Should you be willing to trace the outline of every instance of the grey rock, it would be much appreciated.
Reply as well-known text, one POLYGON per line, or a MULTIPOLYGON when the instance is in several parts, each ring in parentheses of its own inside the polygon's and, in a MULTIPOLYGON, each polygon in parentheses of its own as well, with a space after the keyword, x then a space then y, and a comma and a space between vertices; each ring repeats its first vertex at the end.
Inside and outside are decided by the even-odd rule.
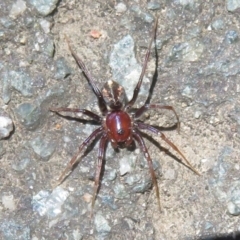
POLYGON ((0 160, 2 157, 6 152, 6 151, 4 147, 4 145, 2 141, 0 141, 0 160))
POLYGON ((212 74, 219 73, 225 76, 226 77, 233 76, 237 74, 239 74, 240 70, 239 66, 240 62, 240 58, 235 58, 235 60, 231 61, 230 61, 227 59, 223 61, 217 61, 207 66, 206 68, 199 71, 200 74, 203 74, 207 76, 212 74))
POLYGON ((103 204, 104 204, 112 208, 113 209, 117 209, 117 207, 114 203, 114 197, 112 196, 107 196, 103 195, 105 196, 99 196, 101 199, 103 204))
POLYGON ((132 185, 140 181, 142 177, 142 175, 140 174, 133 174, 126 176, 126 177, 124 181, 126 184, 131 185, 132 185))
POLYGON ((3 139, 8 137, 13 130, 13 123, 11 119, 12 118, 10 118, 6 116, 0 116, 0 139, 3 139))
POLYGON ((116 183, 114 187, 115 198, 122 199, 126 199, 130 197, 129 194, 126 189, 124 185, 119 183, 116 183))
MULTIPOLYGON (((139 164, 141 168, 143 168, 149 170, 149 166, 147 160, 141 152, 140 159, 140 164, 139 164)), ((156 170, 158 169, 161 173, 161 168, 159 160, 152 159, 153 169, 156 170)), ((150 174, 149 171, 148 173, 150 174)))
POLYGON ((145 177, 141 179, 141 181, 132 188, 132 191, 136 193, 143 193, 150 189, 152 185, 152 181, 150 177, 150 176, 147 178, 145 177))
POLYGON ((227 6, 227 10, 231 12, 238 10, 240 7, 240 1, 238 0, 227 0, 227 4, 226 2, 227 6))
POLYGON ((231 201, 229 203, 228 201, 227 207, 229 214, 236 216, 238 216, 240 213, 239 198, 238 201, 236 203, 231 201))
POLYGON ((67 64, 64 58, 62 57, 56 60, 56 72, 54 77, 57 79, 63 79, 69 75, 71 74, 71 70, 69 66, 67 64))
POLYGON ((120 175, 122 176, 126 174, 127 173, 132 171, 134 166, 136 162, 136 155, 132 154, 127 155, 129 156, 123 156, 125 157, 121 158, 119 162, 120 166, 120 175))
POLYGON ((65 101, 64 97, 63 97, 66 90, 67 89, 66 86, 57 84, 50 88, 44 93, 36 100, 37 104, 42 108, 40 109, 45 109, 47 105, 47 107, 49 107, 49 103, 55 99, 57 99, 59 103, 60 106, 64 104, 68 104, 67 103, 63 101, 65 101))
POLYGON ((227 201, 229 197, 224 187, 224 183, 225 183, 228 172, 228 171, 230 167, 226 159, 231 154, 232 150, 230 147, 224 147, 218 157, 216 164, 213 169, 213 174, 211 178, 209 180, 210 187, 213 189, 213 194, 222 202, 227 201))
POLYGON ((183 6, 185 7, 183 8, 192 9, 193 9, 193 10, 197 8, 199 5, 198 1, 194 0, 179 0, 179 3, 183 6))
POLYGON ((155 10, 160 9, 160 5, 161 6, 159 2, 155 1, 151 1, 147 3, 147 8, 150 10, 155 10))
POLYGON ((2 18, 0 18, 0 21, 2 25, 6 28, 11 28, 15 26, 15 22, 11 19, 4 17, 2 18))
POLYGON ((24 170, 29 165, 30 161, 30 159, 28 158, 24 158, 20 160, 21 161, 15 162, 12 164, 12 167, 14 170, 19 172, 24 170))
POLYGON ((230 44, 231 44, 237 41, 238 39, 238 33, 236 31, 232 30, 231 30, 227 32, 225 37, 225 41, 230 44))
POLYGON ((53 86, 41 94, 36 100, 34 104, 34 105, 38 106, 41 110, 41 116, 39 116, 39 117, 41 121, 41 117, 45 117, 46 115, 50 113, 49 108, 53 107, 54 105, 56 108, 56 104, 57 102, 58 106, 66 106, 68 105, 71 98, 66 95, 70 94, 67 92, 68 86, 67 87, 68 81, 66 81, 68 80, 64 81, 64 85, 57 84, 53 86))
POLYGON ((185 87, 182 91, 182 95, 187 97, 191 99, 196 94, 197 90, 196 88, 192 88, 192 87, 188 85, 186 86, 185 87))
POLYGON ((208 222, 205 222, 205 227, 204 225, 205 230, 208 230, 214 227, 214 225, 210 222, 206 221, 208 222))
POLYGON ((0 223, 0 227, 2 239, 12 239, 25 240, 29 240, 31 239, 30 232, 30 227, 25 224, 22 225, 18 223, 11 219, 9 220, 8 221, 7 219, 0 223))
POLYGON ((177 16, 174 10, 175 9, 169 8, 166 10, 166 15, 168 19, 168 20, 173 21, 177 16))
POLYGON ((17 19, 17 16, 23 13, 26 9, 26 2, 23 0, 17 0, 12 6, 11 10, 10 11, 10 16, 15 19, 16 17, 17 19))
POLYGON ((53 57, 54 56, 55 48, 54 41, 52 39, 48 38, 44 44, 42 45, 42 49, 45 54, 50 57, 53 57))
POLYGON ((56 142, 51 139, 51 137, 46 137, 38 136, 30 141, 30 145, 35 153, 40 159, 44 161, 48 161, 54 152, 56 147, 56 142))
POLYGON ((53 218, 55 217, 62 212, 61 207, 68 197, 69 196, 69 192, 60 187, 58 187, 53 190, 51 194, 47 191, 43 190, 37 193, 32 199, 32 203, 33 211, 37 212, 41 216, 47 215, 49 217, 53 218))
POLYGON ((196 112, 195 110, 194 116, 197 120, 198 119, 201 117, 202 113, 202 112, 197 110, 196 112))
POLYGON ((48 34, 50 31, 51 23, 45 19, 40 19, 39 22, 41 26, 41 27, 46 34, 48 34))
POLYGON ((0 41, 2 39, 3 40, 5 36, 5 32, 4 31, 0 29, 0 41))
POLYGON ((202 32, 200 27, 196 26, 195 26, 191 28, 187 31, 187 33, 185 37, 184 37, 186 41, 190 41, 190 40, 194 41, 197 37, 200 37, 201 33, 202 32))
POLYGON ((28 97, 32 96, 33 94, 32 80, 29 75, 25 72, 20 70, 21 71, 15 71, 13 70, 8 72, 8 77, 11 83, 11 86, 16 90, 20 92, 23 96, 28 97))
POLYGON ((182 60, 187 62, 191 62, 196 61, 199 59, 202 54, 204 50, 204 46, 201 42, 196 40, 192 40, 192 41, 176 44, 172 49, 170 54, 169 57, 172 60, 182 60))
POLYGON ((117 176, 117 171, 114 169, 106 169, 104 172, 104 179, 101 181, 103 182, 107 181, 106 182, 115 180, 117 176))
POLYGON ((216 20, 212 22, 212 28, 215 30, 219 30, 224 29, 225 25, 225 22, 221 19, 216 19, 216 20))
POLYGON ((39 125, 40 123, 41 111, 39 107, 31 103, 22 103, 15 109, 15 113, 16 113, 18 119, 22 125, 26 127, 26 129, 31 130, 32 130, 36 129, 39 125))
POLYGON ((232 120, 233 121, 237 123, 238 127, 240 127, 240 107, 237 106, 233 109, 232 110, 229 114, 229 116, 232 120))
MULTIPOLYGON (((117 43, 114 46, 114 48, 110 56, 110 60, 109 64, 112 69, 113 79, 123 86, 126 92, 128 98, 129 100, 132 96, 133 90, 137 83, 141 72, 141 67, 137 62, 135 57, 134 48, 134 42, 131 36, 127 35, 117 43)), ((142 87, 141 92, 140 90, 140 95, 144 95, 147 96, 147 91, 142 87)))
POLYGON ((29 3, 33 5, 38 12, 39 13, 44 16, 46 16, 50 14, 56 7, 58 2, 58 0, 29 0, 29 3))
POLYGON ((102 214, 98 213, 97 213, 94 220, 94 224, 97 232, 102 236, 106 235, 111 231, 111 227, 110 227, 108 222, 107 220, 102 214))
POLYGON ((150 14, 144 11, 137 5, 132 5, 130 9, 131 11, 135 12, 136 16, 142 19, 143 19, 144 22, 151 23, 154 21, 154 17, 150 14))
POLYGON ((33 26, 34 22, 34 19, 33 18, 29 16, 25 16, 24 21, 25 26, 29 28, 33 26))
POLYGON ((2 99, 5 104, 8 104, 11 99, 12 94, 11 93, 11 83, 8 77, 8 73, 6 72, 3 73, 2 82, 2 99))
POLYGON ((227 146, 223 148, 218 158, 217 164, 218 163, 216 167, 218 168, 213 170, 217 171, 218 179, 219 181, 223 181, 226 178, 228 169, 229 169, 229 165, 226 160, 227 157, 231 154, 232 150, 232 148, 231 148, 227 146))
POLYGON ((117 13, 122 13, 126 11, 127 9, 127 7, 124 3, 120 2, 121 3, 118 3, 115 7, 117 13))
POLYGON ((229 214, 236 216, 240 215, 240 180, 234 183, 232 189, 231 187, 230 194, 227 196, 231 199, 230 200, 227 205, 227 207, 229 214))
POLYGON ((11 84, 8 73, 6 70, 4 73, 3 71, 2 78, 2 96, 1 96, 4 103, 7 104, 8 104, 11 99, 11 84))

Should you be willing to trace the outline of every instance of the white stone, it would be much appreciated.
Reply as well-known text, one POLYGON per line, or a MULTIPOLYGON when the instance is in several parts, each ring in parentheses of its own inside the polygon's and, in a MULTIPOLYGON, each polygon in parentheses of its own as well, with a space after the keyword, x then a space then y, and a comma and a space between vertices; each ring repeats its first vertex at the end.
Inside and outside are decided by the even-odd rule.
POLYGON ((22 0, 17 0, 16 3, 13 4, 11 9, 10 12, 10 17, 14 18, 15 19, 16 19, 18 15, 22 14, 26 9, 26 2, 22 0))

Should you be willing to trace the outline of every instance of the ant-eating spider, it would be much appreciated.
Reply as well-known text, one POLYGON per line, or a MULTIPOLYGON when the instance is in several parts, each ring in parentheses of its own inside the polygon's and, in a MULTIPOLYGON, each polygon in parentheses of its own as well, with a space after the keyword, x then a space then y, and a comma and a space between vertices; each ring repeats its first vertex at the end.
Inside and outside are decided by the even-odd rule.
POLYGON ((103 160, 107 142, 110 141, 113 148, 116 149, 120 146, 128 147, 132 144, 134 140, 138 143, 147 160, 153 184, 155 188, 159 209, 160 209, 160 197, 158 185, 151 158, 142 136, 140 130, 147 130, 158 135, 184 159, 187 166, 198 175, 201 175, 193 167, 180 150, 160 131, 156 128, 137 119, 139 119, 148 109, 162 109, 171 110, 176 117, 177 121, 178 131, 180 126, 179 118, 175 110, 172 106, 163 106, 156 104, 145 104, 139 108, 133 113, 129 113, 138 96, 147 65, 153 40, 155 39, 157 27, 158 17, 155 22, 151 38, 145 57, 140 77, 134 90, 133 95, 130 101, 126 102, 125 91, 123 87, 116 82, 111 80, 106 83, 101 91, 96 85, 95 80, 90 73, 81 59, 76 54, 71 47, 69 39, 66 37, 67 44, 72 55, 88 82, 97 98, 102 115, 102 117, 86 109, 64 108, 50 108, 50 111, 58 113, 61 112, 71 112, 84 114, 100 124, 101 126, 94 130, 80 146, 78 151, 72 158, 58 180, 58 186, 69 175, 77 161, 79 155, 95 138, 100 136, 100 140, 98 152, 97 169, 96 168, 94 190, 92 200, 92 211, 94 206, 99 186, 103 160))

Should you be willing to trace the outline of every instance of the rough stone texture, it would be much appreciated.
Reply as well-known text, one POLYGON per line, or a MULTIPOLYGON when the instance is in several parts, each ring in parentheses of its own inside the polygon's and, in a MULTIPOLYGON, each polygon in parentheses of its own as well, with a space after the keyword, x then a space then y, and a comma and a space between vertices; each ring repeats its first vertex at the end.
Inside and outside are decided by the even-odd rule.
MULTIPOLYGON (((1 166, 0 171, 0 200, 5 195, 4 202, 0 202, 0 239, 40 239, 167 239, 217 239, 221 236, 232 236, 240 231, 240 202, 239 198, 240 180, 239 150, 240 146, 240 75, 240 42, 239 1, 192 1, 188 0, 170 1, 160 1, 160 6, 150 7, 147 1, 124 1, 124 6, 119 5, 120 1, 46 1, 35 1, 35 3, 47 4, 49 10, 42 15, 35 11, 29 1, 3 0, 0 5, 0 107, 14 123, 14 130, 8 138, 1 140, 0 145, 1 166), (153 75, 157 78, 150 102, 173 106, 181 119, 181 130, 179 135, 176 130, 176 120, 171 111, 152 111, 144 116, 148 123, 161 127, 165 135, 181 149, 188 159, 200 172, 202 176, 198 176, 176 160, 181 161, 180 156, 159 138, 147 138, 146 143, 153 160, 160 190, 162 211, 159 212, 154 189, 150 187, 151 179, 146 161, 136 145, 136 149, 120 149, 118 153, 108 144, 102 182, 95 204, 93 218, 90 218, 94 176, 96 168, 98 144, 96 142, 89 147, 86 155, 61 186, 69 195, 61 201, 61 211, 55 201, 45 201, 51 204, 52 216, 41 216, 33 210, 32 199, 39 193, 46 193, 50 196, 60 174, 77 151, 80 144, 97 126, 86 123, 87 117, 79 116, 83 120, 72 120, 73 114, 62 117, 48 111, 50 107, 65 107, 86 108, 98 113, 97 100, 69 52, 65 36, 69 38, 73 48, 84 61, 100 88, 115 75, 125 77, 126 72, 120 74, 110 67, 109 62, 115 46, 127 36, 131 36, 134 44, 129 55, 136 58, 136 66, 143 63, 152 30, 154 19, 159 14, 159 23, 157 33, 157 71, 154 75, 156 64, 155 49, 152 48, 143 86, 144 91, 134 106, 139 107, 145 102, 153 75), (128 155, 133 160, 122 176, 120 172, 128 155), (94 40, 90 35, 91 30, 98 30, 102 35, 94 40), (26 106, 19 116, 16 112, 21 106, 26 106), (20 9, 16 11, 16 3, 20 4, 20 9)), ((120 80, 130 86, 131 78, 120 80)))

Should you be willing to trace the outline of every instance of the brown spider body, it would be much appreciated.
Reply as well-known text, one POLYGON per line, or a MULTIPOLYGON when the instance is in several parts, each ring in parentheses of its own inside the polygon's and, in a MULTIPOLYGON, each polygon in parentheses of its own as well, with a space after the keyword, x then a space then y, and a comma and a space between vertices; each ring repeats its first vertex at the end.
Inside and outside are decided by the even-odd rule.
POLYGON ((131 100, 127 102, 124 88, 114 81, 108 81, 103 88, 101 92, 97 86, 96 86, 94 78, 93 78, 83 62, 75 53, 72 49, 68 39, 66 38, 70 51, 76 62, 82 71, 96 96, 98 99, 99 105, 102 115, 102 117, 86 109, 60 108, 51 108, 50 110, 54 112, 67 112, 82 113, 99 123, 100 127, 94 130, 90 135, 79 147, 78 152, 74 155, 61 175, 59 179, 59 184, 64 180, 77 162, 79 154, 98 136, 100 135, 97 165, 95 179, 94 191, 92 201, 92 210, 94 205, 99 186, 103 160, 107 142, 110 141, 113 147, 116 148, 123 146, 127 147, 134 141, 136 141, 140 147, 147 161, 152 179, 156 192, 159 207, 160 209, 160 198, 158 186, 150 155, 141 134, 141 130, 146 130, 158 135, 184 159, 186 166, 199 175, 179 149, 160 131, 156 128, 139 120, 143 113, 150 109, 164 109, 172 111, 176 116, 178 123, 178 130, 179 128, 179 118, 172 106, 163 106, 156 104, 145 104, 130 115, 129 111, 132 107, 137 99, 149 58, 151 46, 156 34, 157 24, 158 19, 156 19, 150 43, 147 51, 139 80, 134 90, 131 100))
POLYGON ((113 148, 117 148, 120 144, 125 146, 129 146, 132 142, 132 121, 130 115, 126 112, 123 109, 126 98, 125 89, 115 81, 110 80, 103 86, 102 92, 104 99, 108 107, 110 108, 109 111, 104 119, 102 124, 104 128, 113 147, 113 148))
POLYGON ((120 143, 124 143, 128 146, 132 141, 132 122, 130 117, 128 113, 124 111, 120 110, 116 110, 118 111, 113 111, 108 114, 106 118, 105 124, 104 124, 106 128, 105 129, 111 142, 115 149, 116 144, 120 143))

